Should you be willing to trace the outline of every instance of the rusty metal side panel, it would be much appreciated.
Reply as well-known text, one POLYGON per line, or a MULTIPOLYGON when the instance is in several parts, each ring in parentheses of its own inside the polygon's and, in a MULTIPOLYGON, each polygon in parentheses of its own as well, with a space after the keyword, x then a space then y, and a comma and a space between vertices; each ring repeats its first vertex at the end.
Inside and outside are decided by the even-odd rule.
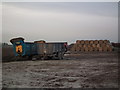
POLYGON ((41 55, 46 54, 52 55, 51 54, 59 52, 64 51, 65 47, 64 49, 64 43, 37 43, 37 48, 38 54, 43 54, 41 55))
POLYGON ((44 50, 45 46, 44 48, 45 44, 41 43, 37 43, 37 50, 38 54, 44 54, 44 50))
POLYGON ((52 54, 54 51, 53 52, 54 46, 52 43, 46 43, 45 48, 46 46, 46 54, 52 54))

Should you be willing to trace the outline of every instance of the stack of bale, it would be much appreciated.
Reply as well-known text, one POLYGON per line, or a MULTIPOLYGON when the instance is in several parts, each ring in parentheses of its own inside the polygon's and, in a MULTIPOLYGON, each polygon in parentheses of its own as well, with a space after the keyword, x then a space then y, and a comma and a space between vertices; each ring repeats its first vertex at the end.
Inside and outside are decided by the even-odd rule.
POLYGON ((84 52, 85 50, 85 52, 92 51, 100 51, 98 52, 107 51, 112 51, 112 46, 109 41, 110 40, 77 40, 75 44, 74 44, 72 48, 71 46, 71 51, 80 51, 84 52))
POLYGON ((41 41, 34 41, 34 43, 47 43, 43 40, 39 40, 41 41))

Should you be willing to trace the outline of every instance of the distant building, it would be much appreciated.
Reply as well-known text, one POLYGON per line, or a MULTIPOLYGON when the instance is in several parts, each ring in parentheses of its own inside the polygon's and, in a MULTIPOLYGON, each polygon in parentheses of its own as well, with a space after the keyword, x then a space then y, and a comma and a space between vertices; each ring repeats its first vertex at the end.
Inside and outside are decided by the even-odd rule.
POLYGON ((6 47, 13 46, 8 44, 8 43, 0 43, 0 47, 6 47))
POLYGON ((2 46, 8 45, 8 43, 2 43, 2 46))

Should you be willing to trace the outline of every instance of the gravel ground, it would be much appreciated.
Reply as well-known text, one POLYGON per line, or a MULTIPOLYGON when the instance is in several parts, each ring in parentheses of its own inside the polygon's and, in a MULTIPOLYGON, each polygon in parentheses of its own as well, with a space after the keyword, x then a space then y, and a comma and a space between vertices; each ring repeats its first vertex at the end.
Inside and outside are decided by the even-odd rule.
POLYGON ((90 53, 70 54, 66 54, 64 60, 49 60, 39 61, 41 60, 33 61, 28 60, 26 61, 22 61, 8 62, 2 63, 2 83, 3 87, 12 88, 117 88, 118 86, 118 54, 115 52, 110 52, 112 53, 105 52, 107 53, 90 53))

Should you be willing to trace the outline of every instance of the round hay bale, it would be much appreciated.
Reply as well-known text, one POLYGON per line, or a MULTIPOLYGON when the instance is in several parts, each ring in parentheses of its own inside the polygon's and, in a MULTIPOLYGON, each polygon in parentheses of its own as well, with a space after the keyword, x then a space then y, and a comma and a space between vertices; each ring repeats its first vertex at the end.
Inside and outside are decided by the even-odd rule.
POLYGON ((89 52, 90 51, 93 51, 93 47, 88 47, 89 52))
POLYGON ((85 47, 85 52, 88 52, 89 51, 88 47, 85 47))
POLYGON ((104 47, 102 48, 106 47, 106 44, 102 43, 104 44, 101 44, 101 47, 104 47))
POLYGON ((88 46, 85 44, 82 46, 85 48, 88 46))
POLYGON ((71 51, 76 51, 76 45, 75 44, 71 47, 71 51))
POLYGON ((96 47, 92 49, 95 51, 98 51, 98 48, 96 47))
POLYGON ((40 41, 34 41, 34 43, 47 43, 43 40, 38 40, 40 41))
POLYGON ((92 47, 95 48, 96 46, 96 44, 92 44, 92 47))
POLYGON ((104 40, 104 44, 107 44, 111 42, 108 40, 104 40))
POLYGON ((77 45, 75 43, 74 48, 76 52, 77 50, 77 45))
POLYGON ((112 46, 110 44, 106 44, 107 49, 108 48, 112 46))
POLYGON ((108 50, 109 52, 113 51, 113 49, 111 45, 109 48, 108 46, 108 50))
POLYGON ((70 49, 70 51, 75 51, 76 50, 75 43, 70 49))
POLYGON ((87 47, 91 47, 90 43, 89 45, 88 43, 87 47))
POLYGON ((81 47, 79 47, 79 51, 81 51, 81 47))
POLYGON ((83 40, 81 40, 81 44, 84 44, 86 42, 83 40))
POLYGON ((86 39, 85 44, 89 44, 89 41, 87 40, 86 39))
POLYGON ((76 51, 80 51, 80 48, 78 47, 76 47, 76 51))
POLYGON ((79 44, 80 49, 82 47, 84 46, 81 44, 79 44))
POLYGON ((76 40, 76 44, 80 44, 81 41, 80 40, 76 40))
POLYGON ((77 43, 76 45, 75 43, 76 47, 79 47, 80 44, 77 43))
POLYGON ((75 51, 75 48, 73 47, 69 50, 71 51, 75 51))
POLYGON ((99 40, 99 44, 103 44, 105 42, 103 40, 99 40))
POLYGON ((98 44, 95 46, 99 48, 99 47, 102 45, 98 44))
POLYGON ((96 41, 95 39, 94 44, 98 44, 99 43, 97 39, 96 41))
POLYGON ((84 47, 80 48, 81 53, 82 52, 86 51, 85 50, 84 47))
POLYGON ((103 47, 103 51, 106 51, 104 52, 108 51, 108 48, 107 47, 103 47))
POLYGON ((92 40, 90 40, 89 43, 92 44, 95 42, 92 40))
POLYGON ((98 50, 100 52, 104 51, 103 50, 102 47, 99 47, 98 50))

